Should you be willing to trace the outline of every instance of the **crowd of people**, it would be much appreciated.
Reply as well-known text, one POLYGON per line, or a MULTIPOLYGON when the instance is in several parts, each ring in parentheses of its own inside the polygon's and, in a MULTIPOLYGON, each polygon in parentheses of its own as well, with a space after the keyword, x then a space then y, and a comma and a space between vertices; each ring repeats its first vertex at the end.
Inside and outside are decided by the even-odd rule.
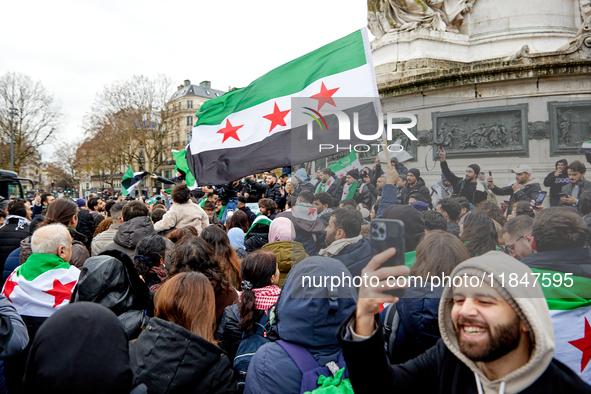
POLYGON ((0 392, 19 393, 298 393, 311 392, 374 393, 400 390, 430 393, 591 393, 591 325, 567 343, 563 335, 573 324, 555 309, 557 298, 564 311, 591 305, 591 182, 584 179, 586 168, 582 162, 561 160, 541 184, 527 164, 514 167, 515 183, 501 187, 476 164, 468 165, 462 178, 453 173, 441 148, 441 181, 428 188, 418 168, 407 168, 395 159, 384 169, 378 158, 372 167, 350 170, 341 179, 327 167, 310 176, 304 167, 262 174, 262 182, 254 175, 223 185, 205 186, 192 190, 178 177, 170 193, 162 192, 153 200, 113 198, 105 201, 93 195, 86 200, 41 194, 32 201, 16 198, 0 201, 0 266, 3 272, 3 288, 0 297, 0 392), (372 221, 391 218, 404 224, 403 265, 381 266, 398 252, 392 248, 376 254, 371 241, 372 221), (541 286, 508 286, 508 274, 523 276, 542 272, 577 277, 577 286, 547 294, 541 286), (420 277, 421 283, 391 286, 355 285, 355 279, 366 276, 385 284, 388 277, 420 277), (438 286, 434 280, 445 276, 491 278, 476 288, 454 281, 438 286), (339 285, 304 286, 306 278, 343 278, 339 285), (536 200, 543 186, 550 188, 550 208, 543 208, 536 200), (404 296, 394 297, 388 290, 405 287, 404 296), (500 205, 495 197, 508 196, 500 205))

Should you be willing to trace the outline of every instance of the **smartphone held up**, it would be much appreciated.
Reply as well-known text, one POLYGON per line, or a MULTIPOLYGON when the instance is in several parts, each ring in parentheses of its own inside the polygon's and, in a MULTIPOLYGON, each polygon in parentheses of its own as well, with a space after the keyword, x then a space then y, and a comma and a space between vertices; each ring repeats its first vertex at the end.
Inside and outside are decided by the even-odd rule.
MULTIPOLYGON (((401 220, 383 219, 375 219, 371 224, 370 236, 372 252, 372 257, 392 247, 396 249, 396 254, 381 265, 382 267, 395 266, 404 264, 405 243, 405 233, 404 224, 401 220)), ((384 291, 384 293, 397 297, 403 297, 405 293, 404 289, 394 289, 396 290, 384 291)))

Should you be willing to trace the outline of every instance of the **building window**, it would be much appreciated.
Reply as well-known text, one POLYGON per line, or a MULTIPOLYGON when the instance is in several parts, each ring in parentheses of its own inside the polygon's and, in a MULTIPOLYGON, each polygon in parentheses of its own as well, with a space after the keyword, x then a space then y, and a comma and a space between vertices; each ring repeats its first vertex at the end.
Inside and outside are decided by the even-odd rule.
POLYGON ((191 132, 188 132, 187 135, 187 143, 188 145, 191 141, 191 132))
POLYGON ((89 189, 89 183, 86 183, 86 189, 89 189))
POLYGON ((193 126, 193 116, 187 116, 187 126, 193 126))
POLYGON ((187 107, 188 109, 192 109, 193 107, 193 102, 192 100, 188 100, 187 103, 187 107))

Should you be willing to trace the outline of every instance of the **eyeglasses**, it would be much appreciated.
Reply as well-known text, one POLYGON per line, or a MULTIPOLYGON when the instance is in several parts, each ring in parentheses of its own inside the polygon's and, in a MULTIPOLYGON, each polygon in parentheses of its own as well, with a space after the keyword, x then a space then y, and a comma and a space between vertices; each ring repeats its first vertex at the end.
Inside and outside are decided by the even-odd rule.
POLYGON ((519 241, 524 238, 525 235, 523 235, 516 239, 516 240, 513 244, 504 246, 502 249, 506 254, 511 254, 514 250, 514 245, 519 241))

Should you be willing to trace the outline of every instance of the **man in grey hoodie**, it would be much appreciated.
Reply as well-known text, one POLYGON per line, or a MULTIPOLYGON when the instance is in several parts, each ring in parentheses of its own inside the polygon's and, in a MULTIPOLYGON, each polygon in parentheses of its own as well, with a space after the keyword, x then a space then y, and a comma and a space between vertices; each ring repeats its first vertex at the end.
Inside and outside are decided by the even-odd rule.
MULTIPOLYGON (((531 269, 508 255, 495 251, 464 261, 451 272, 451 283, 443 291, 438 313, 438 320, 441 339, 436 345, 418 357, 401 365, 390 365, 384 351, 382 328, 377 314, 381 302, 397 302, 396 298, 386 295, 381 287, 361 287, 356 311, 340 328, 339 337, 355 393, 402 392, 459 394, 466 393, 494 394, 517 393, 591 393, 591 387, 584 382, 570 369, 554 358, 555 343, 551 316, 540 285, 534 287, 531 282, 535 277, 531 269), (506 281, 512 274, 531 279, 528 285, 506 281)), ((404 266, 378 268, 382 263, 395 254, 392 248, 372 258, 363 273, 385 281, 388 276, 406 275, 410 271, 404 266)))

